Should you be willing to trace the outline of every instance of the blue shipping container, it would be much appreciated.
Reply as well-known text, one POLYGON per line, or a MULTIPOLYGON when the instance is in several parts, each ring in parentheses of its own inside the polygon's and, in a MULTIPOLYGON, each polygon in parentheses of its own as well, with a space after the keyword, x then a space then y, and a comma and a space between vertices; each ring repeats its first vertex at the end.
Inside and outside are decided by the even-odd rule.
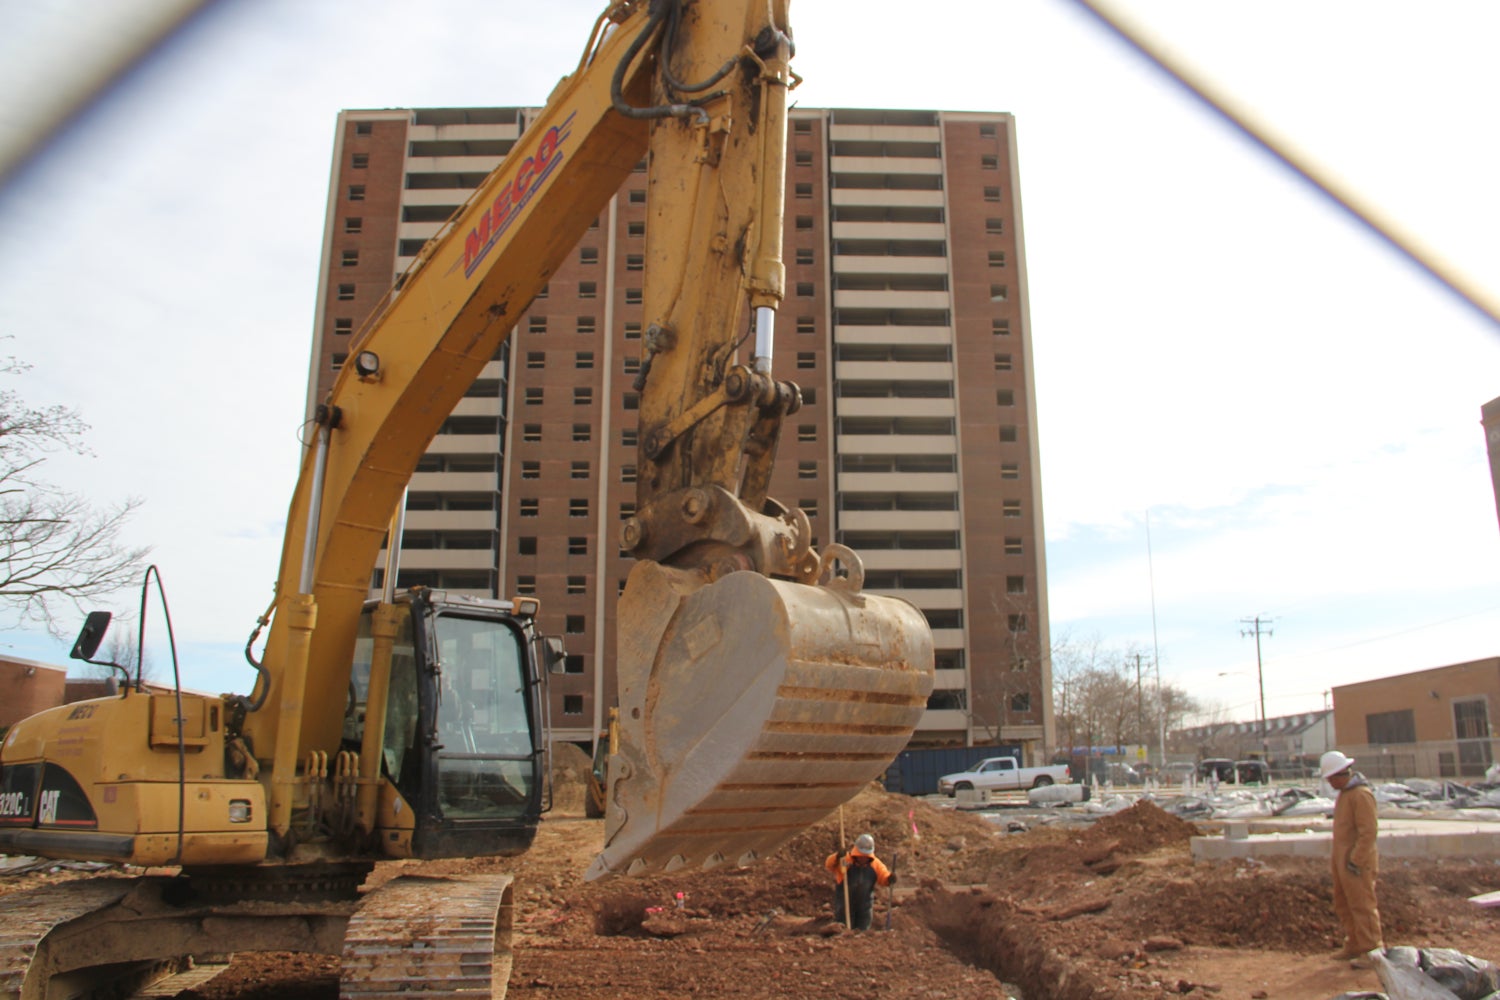
POLYGON ((1021 759, 1020 745, 993 745, 987 746, 926 748, 903 751, 892 763, 886 772, 884 784, 887 791, 916 796, 938 793, 938 779, 948 774, 963 772, 984 759, 1009 756, 1021 759))

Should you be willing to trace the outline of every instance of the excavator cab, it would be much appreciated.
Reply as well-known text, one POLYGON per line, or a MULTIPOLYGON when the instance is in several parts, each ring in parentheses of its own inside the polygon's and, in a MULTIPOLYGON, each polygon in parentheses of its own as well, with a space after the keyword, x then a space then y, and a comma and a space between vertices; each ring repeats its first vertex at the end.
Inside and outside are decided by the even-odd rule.
MULTIPOLYGON (((547 645, 535 636, 530 616, 516 615, 512 602, 450 597, 441 591, 419 589, 396 597, 397 630, 390 657, 388 692, 385 701, 382 770, 391 786, 382 794, 380 840, 404 846, 409 835, 410 856, 425 858, 516 854, 529 847, 542 809, 545 765, 541 700, 547 645)), ((374 650, 372 602, 362 619, 356 645, 350 704, 344 731, 346 745, 359 746, 366 718, 375 718, 368 705, 374 650)))

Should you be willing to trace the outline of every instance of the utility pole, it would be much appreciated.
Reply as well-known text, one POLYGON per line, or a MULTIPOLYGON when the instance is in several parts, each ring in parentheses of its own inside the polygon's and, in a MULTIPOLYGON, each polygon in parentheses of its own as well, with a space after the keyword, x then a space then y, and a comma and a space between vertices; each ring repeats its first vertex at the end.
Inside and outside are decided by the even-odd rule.
POLYGON ((1260 733, 1262 748, 1262 759, 1269 765, 1269 760, 1262 659, 1260 638, 1262 634, 1269 636, 1274 632, 1269 629, 1262 630, 1262 626, 1271 624, 1272 619, 1258 615, 1253 618, 1241 619, 1241 624, 1253 626, 1251 630, 1241 630, 1242 637, 1254 635, 1256 642, 1257 666, 1260 712, 1260 733))

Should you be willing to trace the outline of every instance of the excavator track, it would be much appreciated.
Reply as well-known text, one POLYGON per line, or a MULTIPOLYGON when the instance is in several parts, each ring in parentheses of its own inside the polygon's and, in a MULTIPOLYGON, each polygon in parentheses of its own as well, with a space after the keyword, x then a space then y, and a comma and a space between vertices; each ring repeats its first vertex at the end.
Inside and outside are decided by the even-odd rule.
POLYGON ((202 982, 221 971, 234 951, 298 951, 342 956, 341 996, 366 1000, 459 997, 504 997, 511 968, 512 878, 507 874, 438 877, 401 876, 365 894, 358 902, 340 900, 168 902, 179 881, 165 878, 99 878, 58 884, 0 897, 0 1000, 42 1000, 107 992, 116 996, 161 996, 202 982))
POLYGON ((507 875, 473 875, 443 877, 401 876, 367 895, 347 928, 342 956, 341 997, 363 1000, 410 1000, 414 997, 504 997, 513 960, 510 944, 513 923, 512 878, 507 875), (435 912, 434 901, 441 901, 441 912, 435 912))
POLYGON ((0 915, 0 1000, 18 1000, 44 997, 50 970, 44 941, 54 928, 115 904, 132 890, 134 883, 129 879, 93 879, 59 884, 6 896, 0 915))

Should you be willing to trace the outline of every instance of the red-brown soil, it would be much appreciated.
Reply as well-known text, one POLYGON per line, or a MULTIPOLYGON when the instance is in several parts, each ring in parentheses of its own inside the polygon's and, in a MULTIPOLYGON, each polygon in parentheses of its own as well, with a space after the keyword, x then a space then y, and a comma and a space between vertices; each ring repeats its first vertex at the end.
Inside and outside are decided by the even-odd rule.
MULTIPOLYGON (((707 997, 930 998, 977 1000, 1019 995, 1028 1000, 1187 997, 1329 1000, 1345 991, 1380 989, 1376 974, 1329 958, 1339 942, 1325 862, 1307 861, 1192 863, 1187 845, 1196 828, 1145 802, 1090 825, 1060 822, 1008 833, 1006 824, 871 788, 841 810, 846 837, 871 831, 879 853, 899 874, 896 892, 879 891, 874 931, 850 934, 830 919, 831 880, 821 865, 840 837, 838 813, 801 835, 771 858, 749 869, 585 883, 580 876, 602 841, 602 822, 554 812, 543 824, 532 851, 518 859, 384 864, 373 877, 379 881, 401 872, 507 871, 516 877, 515 959, 509 997, 656 1000, 694 995, 707 997)), ((1465 897, 1500 888, 1500 864, 1449 860, 1386 865, 1378 887, 1387 943, 1454 948, 1493 961, 1500 960, 1500 910, 1475 908, 1465 897)), ((293 955, 247 955, 184 1000, 331 1000, 337 996, 337 960, 293 955)), ((16 888, 63 876, 38 874, 7 879, 16 888)))

